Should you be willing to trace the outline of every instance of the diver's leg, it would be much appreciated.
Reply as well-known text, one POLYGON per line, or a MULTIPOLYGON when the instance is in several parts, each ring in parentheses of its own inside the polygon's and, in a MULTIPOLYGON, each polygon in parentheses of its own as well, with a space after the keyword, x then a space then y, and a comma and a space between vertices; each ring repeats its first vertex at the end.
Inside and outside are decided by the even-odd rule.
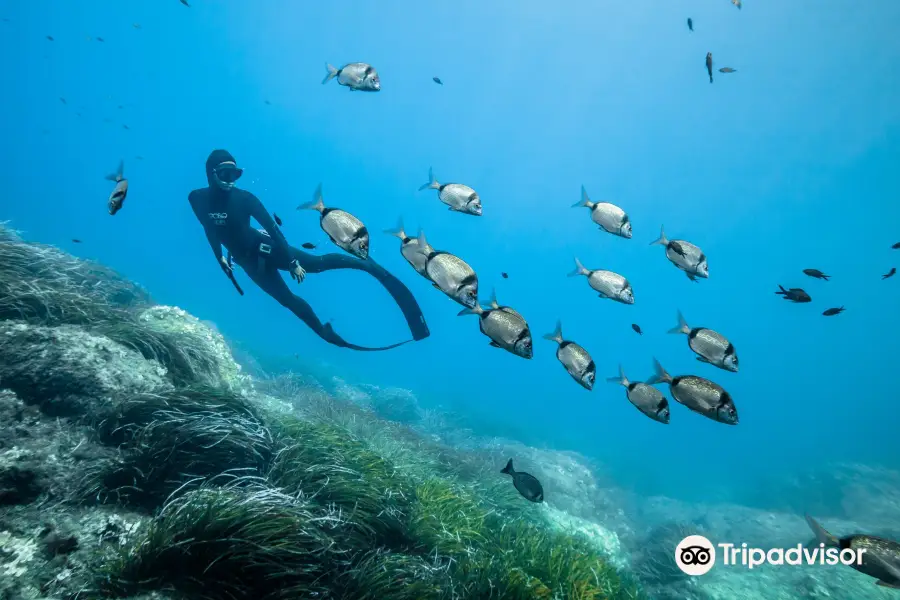
POLYGON ((418 341, 428 337, 430 333, 423 314, 411 291, 398 279, 371 258, 364 260, 344 254, 333 253, 319 256, 310 254, 291 247, 292 259, 296 259, 308 273, 317 273, 337 269, 350 269, 359 270, 369 273, 379 281, 391 295, 403 313, 414 339, 418 341))

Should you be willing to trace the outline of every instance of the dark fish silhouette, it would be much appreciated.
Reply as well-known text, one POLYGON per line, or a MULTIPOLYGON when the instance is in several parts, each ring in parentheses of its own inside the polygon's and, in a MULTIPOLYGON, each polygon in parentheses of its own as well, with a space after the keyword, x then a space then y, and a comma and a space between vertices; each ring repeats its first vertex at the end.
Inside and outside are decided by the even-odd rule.
POLYGON ((77 243, 79 244, 83 242, 79 239, 77 239, 73 238, 72 241, 73 243, 77 243))
POLYGON ((67 103, 66 99, 63 97, 61 97, 59 98, 62 104, 66 105, 67 103))
POLYGON ((882 276, 882 280, 892 277, 896 272, 896 268, 891 268, 889 272, 882 276))
POLYGON ((825 274, 819 270, 815 269, 803 269, 803 273, 813 278, 822 279, 828 281, 830 276, 825 274))
POLYGON ((315 249, 316 247, 316 245, 312 243, 306 242, 302 244, 302 248, 307 249, 315 249))
POLYGON ((278 213, 273 213, 273 216, 275 221, 278 226, 282 226, 283 224, 282 220, 281 219, 277 214, 278 213))
POLYGON ((792 301, 796 303, 806 303, 811 301, 811 297, 806 292, 800 288, 792 288, 788 290, 779 285, 779 291, 776 292, 777 295, 782 295, 784 299, 792 301))
POLYGON ((141 25, 138 23, 133 23, 133 28, 138 29, 138 30, 141 29, 141 25))
POLYGON ((816 541, 830 548, 850 549, 855 550, 861 558, 858 565, 855 560, 850 566, 856 570, 876 579, 876 583, 879 587, 900 589, 900 543, 888 539, 862 534, 856 534, 844 537, 839 539, 827 531, 809 515, 805 515, 806 521, 816 537, 816 541))
POLYGON ((713 83, 713 70, 712 72, 713 66, 712 53, 708 52, 706 56, 705 62, 709 77, 710 83, 713 83))
POLYGON ((687 20, 687 24, 690 31, 693 31, 693 23, 692 18, 688 18, 687 20))
POLYGON ((268 99, 264 100, 264 102, 266 105, 271 105, 271 102, 268 99))
POLYGON ((123 124, 123 128, 126 130, 130 130, 130 128, 127 124, 123 124))
POLYGON ((892 249, 900 249, 900 242, 898 242, 892 245, 892 249))
POLYGON ((730 67, 723 67, 717 70, 721 73, 733 73, 737 70, 730 67))
POLYGON ((436 77, 433 77, 433 81, 438 84, 441 85, 443 85, 443 83, 440 78, 436 77))
POLYGON ((639 325, 635 324, 632 324, 631 327, 634 331, 640 335, 642 335, 642 331, 639 325))
POLYGON ((46 39, 49 41, 53 42, 54 40, 54 38, 52 36, 48 35, 47 34, 46 39))
POLYGON ((100 37, 97 37, 96 39, 97 41, 102 43, 105 42, 104 38, 100 37))
POLYGON ((543 489, 539 481, 533 476, 524 472, 518 472, 514 470, 512 459, 509 459, 507 464, 501 471, 501 473, 512 475, 514 485, 517 491, 525 498, 532 502, 539 503, 543 501, 544 497, 543 489))
POLYGON ((845 310, 844 306, 837 308, 830 308, 821 313, 825 316, 834 316, 838 314, 839 314, 845 310))
POLYGON ((501 274, 502 278, 507 279, 508 279, 508 274, 506 272, 502 272, 501 274))
POLYGON ((139 155, 138 155, 134 157, 138 160, 143 160, 143 156, 139 155))
POLYGON ((180 0, 180 1, 184 6, 189 7, 190 7, 190 4, 186 1, 188 0, 180 0))

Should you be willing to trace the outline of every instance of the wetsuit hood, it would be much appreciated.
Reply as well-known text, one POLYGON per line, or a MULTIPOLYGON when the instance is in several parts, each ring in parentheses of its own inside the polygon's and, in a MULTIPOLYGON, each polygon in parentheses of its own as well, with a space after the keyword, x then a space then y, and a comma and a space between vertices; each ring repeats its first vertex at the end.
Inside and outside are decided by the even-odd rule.
POLYGON ((206 172, 209 186, 214 189, 218 189, 213 172, 214 168, 220 164, 227 161, 236 162, 234 158, 227 150, 221 149, 213 150, 206 161, 206 172))

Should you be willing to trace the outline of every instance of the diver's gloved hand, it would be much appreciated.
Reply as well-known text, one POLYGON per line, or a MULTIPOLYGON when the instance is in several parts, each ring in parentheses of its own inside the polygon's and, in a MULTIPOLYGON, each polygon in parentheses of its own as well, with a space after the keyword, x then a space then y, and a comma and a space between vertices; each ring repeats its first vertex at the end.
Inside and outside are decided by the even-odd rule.
POLYGON ((291 263, 290 275, 298 284, 303 282, 307 272, 303 269, 298 260, 294 259, 291 263))
POLYGON ((220 259, 220 265, 223 271, 226 275, 230 275, 233 273, 233 269, 230 263, 230 260, 223 256, 220 259))

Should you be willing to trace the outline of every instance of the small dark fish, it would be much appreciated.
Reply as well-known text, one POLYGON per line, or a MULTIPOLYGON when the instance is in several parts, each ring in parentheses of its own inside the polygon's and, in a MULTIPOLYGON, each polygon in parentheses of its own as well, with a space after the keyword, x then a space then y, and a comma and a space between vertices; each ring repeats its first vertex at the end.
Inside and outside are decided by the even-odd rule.
POLYGON ((443 83, 440 78, 436 77, 433 77, 433 81, 438 84, 441 85, 443 85, 443 83))
POLYGON ((501 473, 508 474, 512 476, 515 488, 523 497, 532 502, 539 503, 543 501, 544 495, 542 486, 538 480, 533 476, 524 472, 518 472, 514 470, 512 459, 509 459, 507 464, 501 471, 501 473))
POLYGON ((189 7, 190 7, 190 5, 187 0, 180 0, 180 1, 184 6, 189 7))
POLYGON ((134 157, 136 158, 134 159, 139 160, 143 160, 143 156, 139 155, 138 155, 134 157))
POLYGON ((142 28, 140 24, 138 23, 133 23, 133 28, 136 29, 140 30, 142 28))
POLYGON ((124 108, 123 105, 119 105, 118 104, 117 109, 121 109, 120 110, 124 108))
POLYGON ((47 34, 46 39, 49 41, 53 42, 54 40, 54 38, 52 36, 48 35, 47 34))
POLYGON ((731 0, 732 4, 736 6, 739 10, 742 8, 742 0, 731 0))
POLYGON ((892 249, 900 249, 900 242, 898 242, 892 245, 892 249))
POLYGON ((896 272, 896 268, 891 268, 889 272, 882 276, 882 280, 892 277, 896 272))
POLYGON ((710 83, 713 83, 713 64, 712 53, 708 52, 706 56, 705 62, 709 77, 710 83))
POLYGON ((76 112, 76 116, 78 117, 81 117, 82 115, 82 113, 80 112, 76 112))
POLYGON ((72 241, 74 243, 76 243, 79 244, 83 242, 79 239, 77 239, 73 238, 72 241))
POLYGON ((821 313, 825 316, 834 316, 838 314, 839 314, 845 310, 843 306, 839 308, 830 308, 821 313))
POLYGON ((828 281, 830 276, 825 274, 819 270, 815 269, 803 269, 803 273, 811 277, 828 281))
POLYGON ((800 288, 792 288, 788 290, 779 285, 779 291, 776 292, 777 295, 782 295, 784 299, 792 301, 796 303, 807 303, 811 301, 811 297, 806 292, 800 288))
POLYGON ((316 245, 312 243, 308 242, 306 242, 302 244, 302 248, 307 249, 315 249, 316 247, 316 245))
POLYGON ((506 272, 502 272, 501 274, 502 278, 507 279, 508 279, 509 276, 508 275, 506 272))
POLYGON ((59 98, 62 104, 66 105, 67 103, 66 99, 63 97, 61 97, 59 98))
POLYGON ((266 105, 271 105, 271 102, 268 99, 264 100, 264 102, 266 105))
POLYGON ((730 67, 723 67, 717 70, 721 73, 733 73, 737 70, 730 67))
POLYGON ((96 39, 97 41, 102 43, 105 42, 104 38, 100 37, 97 37, 96 39))
POLYGON ((126 130, 130 130, 130 128, 127 124, 123 124, 122 128, 123 127, 126 130))
POLYGON ((273 216, 275 221, 278 226, 282 226, 284 224, 283 223, 280 217, 275 213, 273 213, 273 216))
POLYGON ((631 327, 634 331, 640 335, 642 335, 642 331, 639 325, 635 324, 632 324, 631 327))
POLYGON ((687 24, 690 31, 693 31, 693 23, 692 18, 688 18, 687 20, 687 24))

